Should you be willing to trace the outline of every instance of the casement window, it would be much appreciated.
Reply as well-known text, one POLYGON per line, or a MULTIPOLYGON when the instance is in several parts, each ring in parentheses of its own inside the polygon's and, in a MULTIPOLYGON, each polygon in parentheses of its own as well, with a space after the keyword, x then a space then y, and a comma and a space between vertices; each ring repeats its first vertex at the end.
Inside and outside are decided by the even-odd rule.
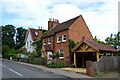
POLYGON ((27 41, 27 43, 27 48, 29 45, 27 41))
POLYGON ((60 59, 64 58, 64 51, 65 50, 61 49, 59 51, 60 56, 59 57, 60 59))
POLYGON ((51 44, 51 40, 52 39, 48 38, 48 44, 51 44))
POLYGON ((66 34, 63 34, 62 37, 62 42, 66 42, 66 34))
POLYGON ((46 40, 44 38, 43 43, 43 45, 46 45, 46 40))
POLYGON ((30 41, 29 43, 29 47, 30 49, 32 45, 33 47, 32 41, 30 41))
POLYGON ((35 35, 38 36, 38 32, 35 32, 35 35))
POLYGON ((30 47, 33 46, 32 43, 32 41, 30 41, 30 47))
POLYGON ((61 37, 59 35, 57 38, 57 43, 60 43, 61 41, 61 37))

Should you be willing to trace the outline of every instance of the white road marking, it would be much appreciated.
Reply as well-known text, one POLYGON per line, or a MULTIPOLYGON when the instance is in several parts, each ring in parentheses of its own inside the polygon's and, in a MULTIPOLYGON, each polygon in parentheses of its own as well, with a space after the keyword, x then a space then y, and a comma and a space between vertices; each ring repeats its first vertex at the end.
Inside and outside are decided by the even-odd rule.
POLYGON ((21 76, 23 75, 9 68, 9 70, 15 73, 20 76, 21 76))
POLYGON ((1 64, 3 67, 7 67, 5 65, 1 64))

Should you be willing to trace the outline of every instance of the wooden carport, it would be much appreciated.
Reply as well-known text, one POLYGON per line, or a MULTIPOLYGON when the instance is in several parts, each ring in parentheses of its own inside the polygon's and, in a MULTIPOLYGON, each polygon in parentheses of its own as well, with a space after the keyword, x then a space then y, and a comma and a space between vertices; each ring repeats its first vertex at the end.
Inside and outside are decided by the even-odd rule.
POLYGON ((85 56, 79 57, 82 58, 81 61, 82 64, 80 65, 84 66, 83 62, 84 63, 87 61, 85 60, 90 60, 92 61, 94 57, 96 60, 97 61, 98 61, 100 57, 100 53, 112 53, 116 51, 117 51, 117 50, 108 45, 101 44, 92 40, 86 40, 84 39, 79 43, 78 44, 72 51, 74 54, 74 63, 77 68, 77 63, 79 62, 77 62, 79 55, 87 54, 85 55, 87 55, 87 59, 83 59, 86 58, 85 56), (92 54, 95 54, 93 55, 95 56, 92 55, 92 58, 91 59, 89 58, 91 53, 92 54))

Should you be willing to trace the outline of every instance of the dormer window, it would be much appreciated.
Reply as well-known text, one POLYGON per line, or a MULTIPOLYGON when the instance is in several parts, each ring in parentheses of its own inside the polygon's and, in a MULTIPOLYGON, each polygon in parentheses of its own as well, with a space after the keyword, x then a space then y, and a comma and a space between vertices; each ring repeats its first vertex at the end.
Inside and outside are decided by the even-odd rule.
POLYGON ((62 42, 66 42, 66 34, 63 34, 62 37, 62 42))
POLYGON ((60 43, 61 41, 61 37, 59 35, 57 38, 57 43, 60 43))
POLYGON ((46 45, 46 40, 44 38, 43 43, 43 45, 46 45))
POLYGON ((38 36, 38 32, 35 32, 35 35, 38 36))
POLYGON ((48 44, 51 44, 51 40, 52 39, 48 38, 48 44))

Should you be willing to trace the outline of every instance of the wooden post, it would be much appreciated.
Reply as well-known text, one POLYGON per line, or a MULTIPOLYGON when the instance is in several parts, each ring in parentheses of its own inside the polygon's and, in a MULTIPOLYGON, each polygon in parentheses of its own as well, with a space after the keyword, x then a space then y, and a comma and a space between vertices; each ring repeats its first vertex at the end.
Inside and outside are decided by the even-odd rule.
POLYGON ((74 62, 76 68, 76 53, 74 51, 74 62))
POLYGON ((99 57, 100 53, 98 52, 97 51, 96 56, 97 62, 99 59, 99 57))

